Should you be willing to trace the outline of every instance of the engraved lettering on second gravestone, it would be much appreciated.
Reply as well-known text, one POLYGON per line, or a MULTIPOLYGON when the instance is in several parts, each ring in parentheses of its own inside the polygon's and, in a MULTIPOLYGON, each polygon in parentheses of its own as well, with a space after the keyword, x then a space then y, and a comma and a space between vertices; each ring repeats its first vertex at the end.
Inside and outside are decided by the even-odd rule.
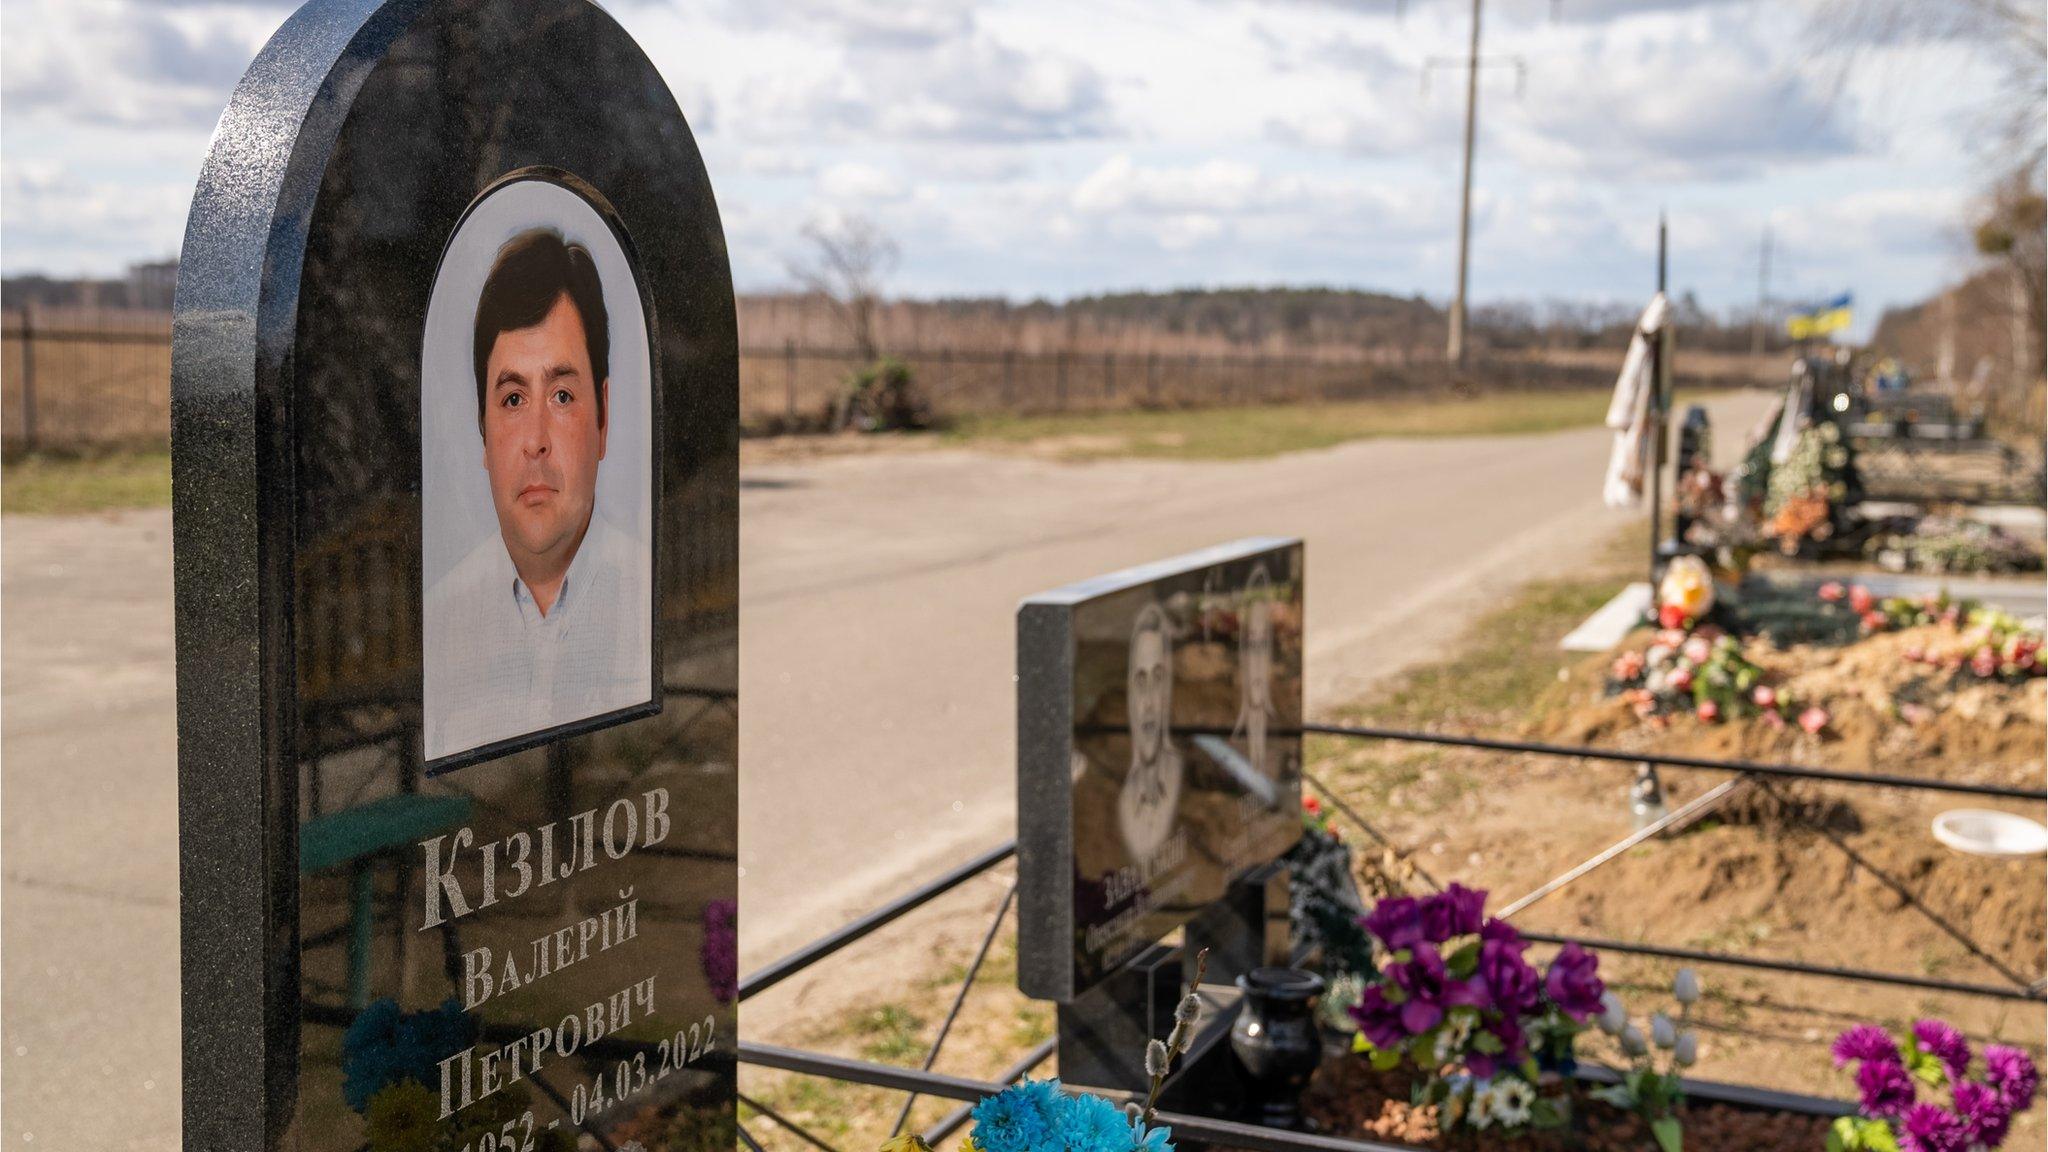
POLYGON ((1222 896, 1232 880, 1284 853, 1299 836, 1302 554, 1297 541, 1249 540, 1089 581, 1027 600, 1019 612, 1019 853, 1024 932, 1020 942, 1020 984, 1031 996, 1066 1001, 1222 896))

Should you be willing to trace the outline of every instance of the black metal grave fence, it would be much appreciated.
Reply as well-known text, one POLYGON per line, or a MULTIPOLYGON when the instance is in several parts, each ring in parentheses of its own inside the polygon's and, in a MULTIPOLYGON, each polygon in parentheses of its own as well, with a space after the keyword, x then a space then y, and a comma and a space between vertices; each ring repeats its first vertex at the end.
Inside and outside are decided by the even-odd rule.
MULTIPOLYGON (((1511 917, 1654 836, 1695 823, 1747 785, 1773 791, 1786 781, 1952 794, 2048 805, 2048 790, 1739 760, 1706 758, 1335 724, 1304 724, 1301 733, 1347 739, 1430 744, 1514 755, 1655 765, 1675 770, 1726 773, 1731 777, 1503 907, 1501 917, 1511 917)), ((1057 1042, 1049 1039, 1028 1050, 995 1081, 971 1080, 930 1071, 988 955, 986 943, 969 968, 921 1068, 912 1069, 743 1040, 737 1054, 742 1064, 905 1092, 908 1096, 895 1128, 900 1132, 918 1095, 964 1101, 921 1135, 934 1145, 967 1124, 971 1103, 1025 1078, 1052 1056, 1057 1042)), ((2048 1003, 2048 977, 2028 978, 1997 961, 1896 881, 1878 872, 1905 900, 2006 978, 2005 984, 1989 984, 1655 944, 1524 931, 1523 938, 1551 945, 1573 941, 1598 952, 2036 1004, 2048 1003)), ((1012 840, 969 860, 943 875, 742 978, 737 994, 742 1002, 802 972, 1014 857, 1017 844, 1012 840)), ((1180 1140, 1268 1152, 1412 1152, 1412 1146, 1282 1131, 1198 1116, 1159 1114, 1180 1140)), ((1695 1100, 1826 1115, 1852 1114, 1851 1104, 1743 1085, 1687 1080, 1686 1093, 1695 1100)), ((1401 850, 1318 777, 1304 772, 1304 779, 1349 821, 1390 850, 1401 850)), ((821 1152, 842 1152, 794 1120, 749 1100, 759 1114, 821 1152)), ((1014 882, 984 937, 992 941, 1013 904, 1014 882)), ((1857 857, 1853 847, 1823 828, 1838 849, 1857 857)), ((761 1146, 742 1125, 742 1140, 752 1149, 761 1146)), ((1433 888, 1442 886, 1418 868, 1419 877, 1433 888)), ((1604 1079, 1603 1069, 1586 1069, 1588 1078, 1604 1079)))

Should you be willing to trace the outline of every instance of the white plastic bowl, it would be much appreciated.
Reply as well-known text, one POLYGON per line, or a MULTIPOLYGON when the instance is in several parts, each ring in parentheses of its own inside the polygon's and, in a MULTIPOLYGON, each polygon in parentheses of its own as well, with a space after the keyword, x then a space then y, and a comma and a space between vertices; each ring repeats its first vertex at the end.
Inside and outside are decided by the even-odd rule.
POLYGON ((1995 810, 1961 809, 1942 812, 1932 822, 1932 832, 1938 840, 1956 850, 1975 855, 1998 858, 2020 858, 2048 853, 2048 827, 2035 820, 1995 810))

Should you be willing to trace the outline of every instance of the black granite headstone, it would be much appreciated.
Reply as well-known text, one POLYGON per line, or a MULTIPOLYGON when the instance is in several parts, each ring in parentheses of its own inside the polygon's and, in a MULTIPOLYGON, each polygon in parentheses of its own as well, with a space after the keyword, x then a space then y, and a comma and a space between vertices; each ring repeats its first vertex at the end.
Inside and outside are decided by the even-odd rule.
POLYGON ((737 342, 730 271, 719 215, 690 131, 656 69, 619 25, 589 0, 315 0, 286 20, 236 89, 201 174, 182 252, 174 343, 173 425, 181 844, 185 1147, 206 1152, 616 1149, 733 1146, 737 739, 737 342))
MULTIPOLYGON (((1249 539, 1091 580, 1025 600, 1018 615, 1019 752, 1018 835, 1020 902, 1019 985, 1028 995, 1067 1004, 1230 894, 1234 883, 1250 880, 1253 893, 1266 891, 1265 878, 1249 874, 1283 855, 1301 836, 1300 793, 1303 643, 1303 549, 1296 539, 1249 539)), ((1231 946, 1213 958, 1210 976, 1229 980, 1228 958, 1257 953, 1267 912, 1253 907, 1243 928, 1229 935, 1231 946)))

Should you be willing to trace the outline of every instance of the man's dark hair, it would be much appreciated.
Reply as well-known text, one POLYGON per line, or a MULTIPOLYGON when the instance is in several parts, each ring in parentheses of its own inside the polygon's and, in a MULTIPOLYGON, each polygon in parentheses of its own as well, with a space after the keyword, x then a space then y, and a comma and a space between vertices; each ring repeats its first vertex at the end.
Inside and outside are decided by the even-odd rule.
POLYGON ((605 390, 597 385, 608 378, 609 324, 598 271, 590 253, 583 245, 566 243, 559 232, 544 228, 523 232, 504 244, 482 288, 476 312, 473 351, 480 430, 490 385, 486 378, 489 355, 500 333, 538 325, 565 293, 577 311, 584 325, 600 427, 606 422, 605 390))

